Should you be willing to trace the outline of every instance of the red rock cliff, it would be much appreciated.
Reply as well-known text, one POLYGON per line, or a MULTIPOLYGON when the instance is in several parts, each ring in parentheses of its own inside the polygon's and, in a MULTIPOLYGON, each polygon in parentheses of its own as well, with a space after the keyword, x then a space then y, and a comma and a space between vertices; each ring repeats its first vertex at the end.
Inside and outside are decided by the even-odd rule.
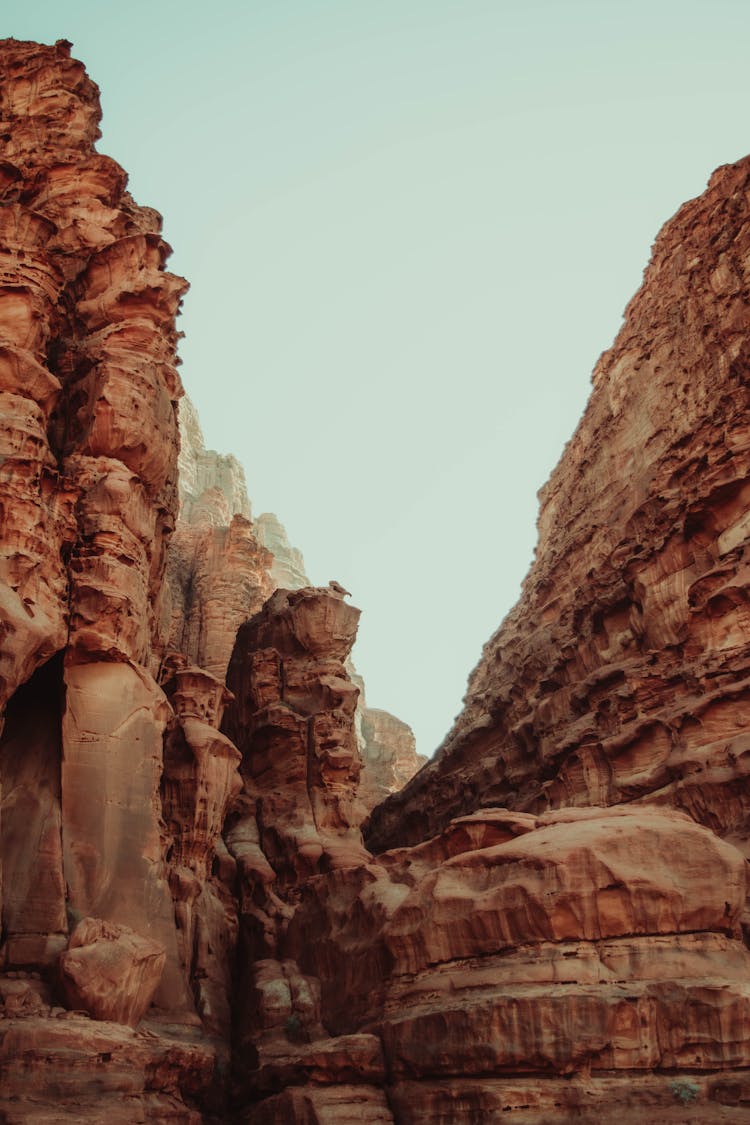
POLYGON ((750 803, 748 722, 750 657, 749 626, 750 431, 747 424, 750 352, 750 159, 717 170, 703 196, 684 205, 658 236, 641 290, 628 306, 620 335, 594 369, 592 395, 578 428, 541 496, 538 547, 519 602, 487 645, 470 681, 464 709, 433 762, 373 816, 369 838, 375 847, 422 840, 454 817, 494 803, 538 813, 548 808, 644 802, 676 806, 747 850, 750 803))
MULTIPOLYGON (((598 364, 590 406, 543 496, 539 550, 519 604, 489 644, 471 681, 466 709, 435 761, 371 815, 372 854, 361 840, 359 688, 347 663, 360 614, 333 588, 279 590, 234 632, 263 599, 270 555, 256 540, 228 459, 182 456, 194 495, 165 580, 165 557, 176 514, 177 424, 174 320, 185 283, 165 272, 158 216, 130 200, 121 168, 94 150, 99 114, 96 88, 62 42, 53 47, 5 41, 0 98, 5 147, 0 168, 0 442, 0 689, 6 717, 0 745, 0 1113, 6 1121, 325 1123, 586 1122, 745 1121, 750 1105, 750 954, 742 934, 747 902, 746 555, 750 432, 746 426, 750 160, 715 173, 708 190, 665 227, 616 345, 598 364), (207 579, 218 572, 248 575, 247 604, 207 579)), ((395 774, 414 751, 402 729, 388 763, 395 774)), ((370 734, 373 745, 392 724, 383 718, 370 734)))
MULTIPOLYGON (((6 1019, 0 1052, 7 1120, 31 1120, 27 1098, 54 1102, 62 1067, 90 1069, 95 1056, 118 1061, 103 1071, 97 1112, 113 1120, 191 1118, 185 1100, 210 1084, 216 1057, 210 1044, 190 1043, 196 1000, 179 935, 170 852, 178 850, 163 821, 164 733, 180 721, 156 679, 167 639, 161 626, 166 550, 177 512, 177 401, 182 391, 175 367, 175 317, 187 283, 163 270, 169 249, 160 236, 160 216, 130 199, 121 167, 94 149, 100 115, 97 89, 63 42, 51 47, 4 41, 0 106, 3 124, 0 225, 0 354, 2 514, 0 529, 0 702, 7 705, 0 754, 2 933, 0 953, 6 1017, 17 1011, 34 1017, 19 1026, 6 1019), (130 1030, 152 1001, 185 1031, 179 1043, 168 1033, 145 1038, 130 1030), (98 1027, 66 1005, 103 1021, 98 1027), (38 1059, 31 1084, 26 1078, 32 1058, 38 1059)), ((72 1092, 83 1120, 96 1087, 82 1080, 72 1092)), ((204 829, 201 856, 212 848, 204 829)))

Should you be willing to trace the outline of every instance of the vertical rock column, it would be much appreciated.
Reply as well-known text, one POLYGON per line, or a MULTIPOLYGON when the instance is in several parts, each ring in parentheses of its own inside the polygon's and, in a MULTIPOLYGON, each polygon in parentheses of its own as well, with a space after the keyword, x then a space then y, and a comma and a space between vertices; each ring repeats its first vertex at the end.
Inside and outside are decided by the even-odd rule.
POLYGON ((159 236, 160 216, 150 209, 137 207, 125 190, 126 176, 115 162, 94 152, 100 114, 97 89, 63 41, 52 47, 9 41, 3 44, 3 80, 0 98, 4 135, 0 188, 5 205, 0 216, 0 391, 5 425, 2 436, 3 514, 0 537, 0 704, 55 653, 59 710, 47 735, 34 723, 34 685, 12 705, 13 728, 0 754, 3 781, 3 857, 16 891, 10 915, 4 917, 5 935, 35 963, 47 956, 39 941, 32 951, 28 939, 68 929, 61 898, 64 888, 69 916, 92 915, 128 926, 165 946, 168 961, 158 1002, 173 1007, 190 1003, 182 979, 164 857, 168 844, 163 831, 159 790, 163 733, 172 710, 154 679, 164 648, 159 626, 166 548, 176 515, 177 401, 182 391, 175 367, 175 317, 187 283, 163 270, 169 249, 159 236), (30 885, 28 902, 18 901, 21 870, 37 862, 50 895, 48 917, 32 904, 38 888, 30 885), (20 848, 24 817, 33 814, 25 836, 39 843, 20 848))
POLYGON ((11 42, 4 47, 0 99, 0 117, 3 123, 3 159, 0 163, 0 528, 0 714, 11 699, 7 725, 0 747, 0 845, 5 893, 2 914, 1 965, 48 964, 66 940, 65 888, 62 866, 60 793, 61 662, 49 660, 64 648, 67 637, 68 576, 64 559, 77 535, 73 513, 76 489, 61 470, 54 441, 54 417, 62 382, 52 369, 56 343, 66 322, 67 308, 61 292, 74 268, 61 250, 60 223, 43 206, 45 172, 83 159, 97 134, 96 89, 63 44, 41 51, 36 45, 11 42))
POLYGON ((176 910, 180 958, 185 978, 191 981, 196 1007, 206 1029, 230 1039, 232 974, 237 930, 237 912, 232 891, 234 864, 220 836, 228 805, 242 788, 237 769, 241 755, 232 742, 218 731, 225 705, 232 699, 222 682, 196 666, 182 666, 177 658, 168 659, 164 686, 176 714, 167 732, 162 790, 162 804, 165 823, 172 840, 169 877, 176 910))
POLYGON ((165 946, 167 962, 157 1002, 170 1008, 187 1000, 176 943, 173 910, 163 858, 160 793, 163 735, 171 711, 152 675, 159 653, 154 610, 163 575, 166 537, 174 519, 177 436, 174 404, 180 389, 174 369, 174 319, 185 284, 162 271, 167 247, 156 234, 142 233, 120 239, 94 254, 73 287, 79 334, 69 347, 81 409, 70 419, 73 450, 65 466, 79 487, 79 538, 71 560, 71 632, 66 658, 67 706, 63 721, 63 832, 66 876, 72 910, 125 924, 165 946))
POLYGON ((295 591, 276 590, 261 612, 240 629, 226 680, 236 699, 227 712, 224 728, 243 754, 242 771, 245 797, 257 800, 262 850, 282 883, 292 883, 319 872, 360 862, 365 855, 359 831, 355 797, 361 766, 353 722, 359 691, 346 674, 344 663, 354 642, 360 612, 329 589, 309 588, 295 591))

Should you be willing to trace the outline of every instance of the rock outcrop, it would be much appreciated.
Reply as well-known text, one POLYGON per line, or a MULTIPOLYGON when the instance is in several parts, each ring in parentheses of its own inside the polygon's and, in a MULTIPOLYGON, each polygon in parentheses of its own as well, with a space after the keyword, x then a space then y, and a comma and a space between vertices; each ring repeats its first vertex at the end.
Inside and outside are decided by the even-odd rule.
POLYGON ((465 708, 434 760, 403 791, 380 808, 372 819, 369 840, 377 848, 418 841, 440 830, 450 818, 494 803, 537 813, 547 808, 640 802, 676 806, 749 852, 748 712, 750 662, 748 631, 750 492, 750 433, 747 426, 750 350, 750 230, 747 199, 750 161, 718 169, 703 196, 684 205, 658 236, 642 288, 628 306, 621 334, 595 367, 592 396, 578 428, 541 496, 538 547, 519 602, 487 645, 469 683, 465 708))
POLYGON ((277 588, 296 590, 310 585, 310 581, 306 573, 304 560, 301 552, 290 544, 286 530, 274 513, 262 513, 255 522, 256 533, 260 543, 270 551, 273 557, 271 568, 271 576, 277 588))
POLYGON ((67 950, 59 958, 59 970, 62 992, 70 1010, 83 1010, 98 1020, 108 1020, 134 1027, 138 1025, 149 1007, 160 982, 165 963, 165 951, 157 943, 142 937, 125 927, 103 922, 99 919, 85 918, 76 927, 70 937, 67 950))
MULTIPOLYGON (((239 626, 259 611, 274 589, 294 591, 311 586, 301 551, 291 545, 285 528, 274 513, 265 513, 253 520, 244 471, 236 458, 207 449, 194 404, 184 395, 179 404, 181 443, 179 462, 180 515, 169 548, 167 571, 170 593, 170 648, 224 680, 239 626)), ((358 796, 363 818, 374 806, 406 783, 427 759, 417 754, 412 728, 387 712, 367 709, 363 681, 348 656, 345 670, 359 689, 355 725, 363 767, 358 796)))
POLYGON ((183 396, 179 409, 181 438, 179 487, 180 513, 169 551, 167 573, 170 600, 169 647, 224 681, 238 627, 257 612, 276 586, 271 574, 274 558, 258 536, 252 519, 244 472, 236 458, 206 449, 197 414, 190 400, 183 396))
POLYGON ((435 761, 373 811, 363 843, 363 812, 414 766, 411 732, 386 713, 366 709, 350 656, 360 614, 340 589, 311 587, 275 516, 254 525, 237 461, 206 451, 194 412, 184 409, 182 522, 178 530, 176 316, 185 283, 167 272, 158 214, 132 203, 121 168, 96 152, 98 92, 62 41, 52 48, 6 40, 2 45, 4 150, 0 171, 0 476, 0 702, 5 714, 0 747, 0 1116, 6 1121, 329 1123, 551 1122, 741 1122, 750 1112, 747 713, 750 660, 746 632, 750 431, 746 425, 750 270, 750 159, 716 172, 706 193, 667 223, 617 342, 598 364, 589 408, 542 497, 539 550, 519 604, 486 647, 461 716, 435 761))
POLYGON ((43 1090, 69 1089, 84 1111, 94 1089, 128 1090, 130 1121, 156 1104, 155 1119, 195 1119, 192 1096, 206 1092, 215 1068, 216 1047, 190 1039, 197 1024, 191 977, 181 957, 170 850, 161 797, 164 731, 177 719, 156 678, 166 650, 163 607, 166 551, 177 513, 177 402, 182 392, 175 361, 175 318, 187 283, 163 269, 170 248, 161 239, 159 215, 132 202, 121 167, 94 149, 100 114, 97 89, 64 42, 48 47, 9 40, 2 44, 3 163, 0 178, 0 352, 2 518, 0 522, 0 694, 6 721, 0 745, 2 904, 0 971, 11 981, 44 974, 53 1003, 20 1003, 11 989, 0 1047, 3 1115, 29 1120, 13 1100, 44 1102, 43 1090), (147 1044, 141 1033, 116 1026, 138 1023, 152 999, 184 1037, 172 1031, 169 1046, 147 1044), (85 1010, 103 1024, 94 1034, 83 1019, 54 1020, 68 1005, 85 1010), (84 1060, 77 1076, 60 1086, 61 1057, 84 1060), (146 1069, 122 1079, 124 1055, 146 1069), (16 1027, 14 1020, 27 1016, 42 1023, 16 1027), (163 1069, 159 1079, 147 1078, 150 1066, 163 1069), (21 1072, 32 1091, 17 1088, 21 1072), (188 1101, 178 1094, 184 1080, 188 1101))
POLYGON ((362 767, 358 798, 368 813, 393 793, 400 791, 428 760, 426 756, 417 753, 415 736, 410 726, 387 711, 364 706, 361 713, 362 767))

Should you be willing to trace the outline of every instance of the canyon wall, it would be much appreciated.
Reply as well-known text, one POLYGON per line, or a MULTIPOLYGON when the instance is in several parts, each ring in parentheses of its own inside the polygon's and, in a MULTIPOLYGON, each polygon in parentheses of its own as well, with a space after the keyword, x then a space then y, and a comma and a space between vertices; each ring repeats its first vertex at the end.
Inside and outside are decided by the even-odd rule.
MULTIPOLYGON (((275 589, 297 590, 311 585, 301 551, 290 544, 285 527, 274 513, 264 513, 253 520, 244 471, 236 458, 206 448, 196 408, 186 395, 179 403, 180 434, 179 481, 180 513, 168 552, 167 575, 170 595, 169 646, 224 680, 239 626, 255 614, 275 589)), ((361 820, 384 798, 402 787, 428 759, 418 754, 412 728, 388 712, 367 708, 364 681, 347 655, 346 671, 359 690, 354 723, 363 768, 358 793, 361 820)))
POLYGON ((747 852, 750 800, 748 741, 750 590, 750 430, 747 423, 750 359, 750 161, 716 170, 704 195, 684 205, 657 237, 641 291, 630 301, 617 341, 597 362, 589 404, 552 477, 542 490, 537 551, 519 602, 490 640, 470 679, 464 709, 435 758, 406 789, 376 811, 368 837, 375 848, 419 841, 441 829, 451 817, 496 804, 537 814, 547 809, 589 805, 656 804, 680 808, 747 852))
POLYGON ((542 496, 539 548, 519 604, 489 643, 470 682, 466 708, 434 761, 361 823, 367 808, 407 774, 416 755, 408 727, 365 706, 350 656, 360 613, 336 586, 311 587, 275 516, 253 522, 239 463, 206 450, 194 411, 184 407, 180 520, 175 316, 186 284, 166 271, 159 215, 132 203, 119 165, 97 153, 98 91, 63 41, 52 47, 6 41, 1 45, 4 151, 0 169, 0 475, 0 702, 5 707, 0 756, 0 1116, 10 1124, 34 1121, 441 1125, 448 1122, 742 1122, 750 1111, 750 953, 747 946, 747 568, 750 159, 725 169, 665 227, 616 345, 598 363, 589 408, 542 496))

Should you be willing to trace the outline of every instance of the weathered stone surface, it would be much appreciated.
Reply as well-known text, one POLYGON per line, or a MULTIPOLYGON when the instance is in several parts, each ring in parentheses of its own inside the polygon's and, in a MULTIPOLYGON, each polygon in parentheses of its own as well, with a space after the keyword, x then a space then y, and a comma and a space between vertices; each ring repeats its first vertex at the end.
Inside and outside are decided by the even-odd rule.
POLYGON ((401 1082, 389 1089, 389 1098, 396 1120, 403 1125, 427 1125, 463 1121, 474 1121, 489 1125, 504 1125, 509 1119, 525 1125, 549 1125, 553 1122, 573 1121, 593 1125, 612 1120, 628 1125, 705 1125, 716 1122, 742 1122, 750 1102, 750 1073, 738 1070, 730 1078, 723 1074, 676 1077, 669 1075, 642 1073, 637 1076, 574 1076, 563 1079, 514 1078, 450 1079, 434 1082, 401 1082))
MULTIPOLYGON (((196 508, 203 508, 203 497, 208 492, 214 500, 219 494, 226 505, 224 512, 217 511, 218 517, 240 515, 249 520, 253 519, 243 466, 236 457, 207 449, 196 409, 189 397, 185 394, 179 402, 179 419, 181 440, 178 462, 179 470, 180 517, 185 523, 202 522, 194 518, 196 508)), ((263 547, 267 545, 259 534, 259 539, 263 547)), ((224 518, 224 523, 230 522, 224 518)))
POLYGON ((239 626, 258 611, 275 587, 270 572, 273 559, 262 543, 253 524, 244 473, 237 459, 206 449, 195 407, 185 398, 180 405, 182 443, 179 462, 180 519, 170 545, 167 570, 170 619, 168 625, 171 648, 223 680, 225 676, 239 626))
POLYGON ((179 966, 174 916, 163 849, 159 788, 162 765, 162 742, 170 708, 163 693, 144 670, 119 662, 70 665, 67 674, 66 710, 63 716, 62 809, 64 867, 70 909, 80 917, 90 915, 133 927, 137 932, 158 942, 167 951, 167 961, 158 1000, 165 1007, 181 1007, 187 1002, 186 985, 179 966))
POLYGON ((241 756, 236 748, 218 729, 225 707, 231 696, 222 683, 205 671, 173 658, 164 665, 164 687, 176 714, 165 737, 161 797, 162 813, 171 842, 169 850, 169 881, 175 905, 178 950, 185 980, 189 978, 197 1011, 207 1029, 228 1039, 231 1026, 232 973, 237 932, 237 912, 231 890, 234 868, 220 835, 228 807, 241 788, 238 767, 241 756), (226 857, 224 879, 216 868, 217 849, 226 857))
POLYGON ((415 736, 409 725, 387 711, 366 707, 362 711, 361 732, 363 741, 362 754, 363 765, 358 794, 359 799, 367 813, 393 793, 399 791, 429 759, 417 753, 415 736))
POLYGON ((259 1068, 254 1079, 254 1089, 265 1092, 309 1084, 335 1086, 358 1084, 383 1085, 385 1081, 385 1066, 379 1037, 366 1033, 317 1040, 308 1044, 298 1044, 277 1042, 264 1047, 259 1058, 259 1068))
POLYGON ((67 941, 66 890, 63 866, 60 763, 61 749, 61 715, 64 702, 61 659, 53 658, 13 695, 5 716, 5 725, 0 742, 0 844, 2 851, 2 901, 3 963, 13 969, 25 965, 37 967, 52 964, 67 941))
POLYGON ((68 947, 59 959, 59 973, 62 991, 71 1010, 82 1009, 95 1018, 136 1027, 150 1005, 159 984, 166 960, 165 950, 155 942, 143 937, 127 927, 88 917, 82 920, 70 936, 68 947))
POLYGON ((256 803, 254 816, 260 826, 260 847, 279 880, 288 882, 339 866, 351 866, 364 858, 355 799, 361 764, 353 726, 358 692, 345 673, 344 662, 354 642, 359 612, 328 588, 306 588, 295 592, 276 590, 259 614, 240 629, 226 680, 236 700, 228 707, 223 728, 243 753, 242 771, 247 797, 256 803))
POLYGON ((704 195, 685 204, 659 234, 641 289, 628 306, 620 335, 595 366, 592 396, 577 430, 541 496, 538 549, 519 602, 487 645, 469 683, 465 707, 437 756, 404 791, 375 812, 368 838, 377 850, 430 837, 451 818, 488 804, 536 811, 558 806, 650 801, 675 805, 747 849, 749 794, 747 760, 749 648, 747 634, 750 437, 748 426, 748 264, 750 260, 750 159, 715 171, 704 195))
POLYGON ((53 1008, 50 1016, 0 1019, 0 1105, 6 1121, 13 1125, 54 1125, 54 1121, 87 1122, 98 1125, 104 1121, 122 1125, 130 1125, 134 1122, 173 1122, 182 1125, 200 1125, 206 1119, 198 1100, 215 1080, 215 1050, 190 1031, 143 1021, 137 1032, 126 1025, 99 1021, 53 1008))
POLYGON ((312 585, 306 573, 304 560, 301 552, 290 544, 286 530, 274 513, 263 513, 255 521, 256 532, 259 542, 271 552, 273 559, 270 570, 274 585, 278 588, 293 590, 312 585))
POLYGON ((408 727, 367 707, 349 656, 359 616, 340 587, 306 587, 302 562, 273 516, 253 524, 239 463, 206 450, 195 413, 185 405, 181 526, 170 542, 177 512, 176 318, 184 283, 166 272, 159 216, 129 199, 122 169, 93 151, 99 119, 96 90, 67 48, 5 42, 0 107, 9 138, 0 170, 0 653, 0 704, 7 705, 0 749, 0 848, 3 860, 0 961, 0 1116, 11 1121, 354 1122, 741 1121, 750 1107, 750 955, 748 951, 746 734, 750 688, 745 604, 748 485, 746 261, 750 261, 750 160, 717 172, 705 196, 685 207, 657 239, 653 261, 614 347, 598 364, 590 407, 543 496, 539 550, 520 603, 486 648, 461 716, 437 760, 371 815, 369 853, 359 835, 362 813, 418 764, 408 727), (95 1022, 60 1006, 61 995, 98 1016, 95 1022), (282 575, 294 589, 269 594, 282 575))
POLYGON ((281 1094, 265 1100, 241 1118, 243 1125, 348 1125, 355 1121, 364 1125, 391 1125, 394 1120, 383 1090, 362 1085, 353 1086, 289 1088, 281 1094))
MULTIPOLYGON (((187 284, 163 268, 170 249, 160 237, 160 216, 135 204, 125 190, 126 175, 113 160, 93 152, 100 114, 97 90, 63 41, 50 48, 7 40, 0 45, 3 161, 0 173, 0 461, 0 707, 7 705, 7 724, 0 745, 0 844, 3 871, 0 970, 51 973, 76 921, 86 915, 135 928, 141 939, 155 939, 166 961, 156 997, 178 1022, 196 1021, 188 972, 181 962, 160 793, 164 733, 173 713, 155 679, 165 651, 163 597, 166 550, 177 512, 177 403, 182 391, 176 368, 176 315, 187 284)), ((23 1065, 32 1100, 20 1093, 11 1054, 3 1057, 2 1110, 37 1120, 60 1099, 58 1078, 44 1086, 45 1055, 31 1050, 23 1065)), ((150 1053, 163 1073, 156 1087, 168 1093, 150 1119, 197 1119, 178 1094, 180 1066, 170 1049, 150 1053)), ((77 1054, 75 1025, 54 1019, 52 1007, 44 1017, 76 1062, 78 1091, 84 1091, 97 1055, 77 1054)), ((134 1019, 149 989, 119 966, 120 992, 113 991, 118 1018, 134 1019)), ((65 952, 64 964, 78 973, 101 956, 102 942, 65 952)), ((150 1097, 143 1073, 128 1109, 111 1119, 138 1120, 150 1097)), ((81 1095, 80 1120, 95 1112, 81 1095)), ((108 962, 119 943, 106 943, 108 962)), ((205 1086, 206 1067, 195 1066, 205 1086)), ((213 1059, 215 1046, 200 1050, 213 1059)))
MULTIPOLYGON (((269 572, 271 557, 256 539, 251 522, 240 514, 214 525, 208 521, 191 524, 179 523, 171 544, 169 569, 172 611, 170 646, 221 679, 225 676, 239 626, 260 609, 273 588, 269 572)), ((205 507, 193 509, 193 518, 199 520, 205 513, 205 507)))

